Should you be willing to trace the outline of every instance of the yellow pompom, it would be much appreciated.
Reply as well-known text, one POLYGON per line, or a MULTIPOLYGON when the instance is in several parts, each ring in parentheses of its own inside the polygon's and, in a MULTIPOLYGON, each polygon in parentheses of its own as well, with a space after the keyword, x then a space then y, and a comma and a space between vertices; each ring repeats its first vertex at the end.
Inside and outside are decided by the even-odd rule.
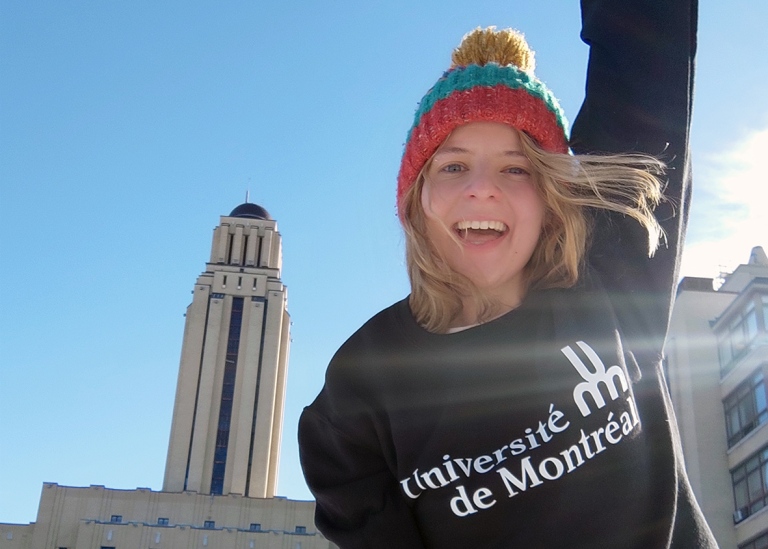
POLYGON ((534 53, 529 47, 522 33, 512 29, 496 30, 494 26, 484 29, 478 28, 465 35, 459 47, 454 50, 452 56, 453 67, 475 64, 483 66, 489 63, 496 63, 503 66, 513 65, 524 71, 532 72, 535 67, 534 53))

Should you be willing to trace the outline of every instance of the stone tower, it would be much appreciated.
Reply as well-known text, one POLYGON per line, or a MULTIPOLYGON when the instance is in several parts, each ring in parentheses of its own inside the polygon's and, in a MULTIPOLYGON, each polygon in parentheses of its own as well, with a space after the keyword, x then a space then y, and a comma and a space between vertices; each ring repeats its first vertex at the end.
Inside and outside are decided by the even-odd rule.
POLYGON ((197 280, 187 312, 163 490, 170 492, 190 491, 215 495, 237 494, 257 498, 274 497, 276 488, 289 342, 289 317, 286 310, 287 291, 281 280, 281 238, 276 223, 262 206, 246 202, 221 219, 214 231, 211 256, 205 270, 197 280))

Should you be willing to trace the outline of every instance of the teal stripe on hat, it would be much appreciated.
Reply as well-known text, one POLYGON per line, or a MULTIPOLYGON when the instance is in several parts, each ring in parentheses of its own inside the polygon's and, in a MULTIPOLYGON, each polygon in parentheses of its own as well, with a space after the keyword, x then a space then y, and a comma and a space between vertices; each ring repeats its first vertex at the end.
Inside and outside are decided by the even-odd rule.
POLYGON ((544 84, 534 76, 511 65, 507 66, 501 66, 495 63, 490 63, 482 66, 474 64, 466 67, 459 67, 446 73, 423 98, 414 116, 414 123, 407 135, 406 142, 410 140, 414 128, 418 126, 422 116, 431 110, 438 101, 446 98, 456 91, 463 91, 471 89, 477 86, 492 87, 502 84, 512 89, 524 89, 531 95, 541 100, 556 117, 558 125, 567 133, 567 121, 563 111, 554 95, 544 84))

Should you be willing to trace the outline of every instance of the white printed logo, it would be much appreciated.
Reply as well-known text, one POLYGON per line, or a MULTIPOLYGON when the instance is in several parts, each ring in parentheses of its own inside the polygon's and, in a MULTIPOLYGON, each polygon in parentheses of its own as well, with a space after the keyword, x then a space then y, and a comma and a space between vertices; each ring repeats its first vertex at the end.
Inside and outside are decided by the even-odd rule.
POLYGON ((584 417, 590 415, 592 411, 584 398, 584 393, 589 392, 598 408, 603 408, 606 404, 600 389, 601 384, 605 385, 613 401, 620 397, 615 382, 615 377, 619 380, 623 392, 628 391, 628 383, 624 372, 617 364, 607 369, 597 353, 589 345, 582 341, 577 341, 576 345, 582 350, 594 367, 595 372, 590 372, 584 363, 569 345, 560 350, 568 359, 579 374, 585 381, 579 384, 574 388, 573 395, 574 401, 584 417))

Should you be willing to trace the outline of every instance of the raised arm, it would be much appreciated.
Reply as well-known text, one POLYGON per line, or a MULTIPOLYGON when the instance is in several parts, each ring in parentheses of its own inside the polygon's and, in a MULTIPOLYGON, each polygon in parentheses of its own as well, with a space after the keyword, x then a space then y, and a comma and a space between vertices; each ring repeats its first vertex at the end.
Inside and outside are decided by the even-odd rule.
POLYGON ((696 46, 697 0, 582 0, 582 38, 590 47, 585 101, 573 125, 571 144, 576 154, 640 152, 658 157, 667 164, 666 200, 656 209, 656 215, 667 236, 653 258, 647 257, 647 236, 636 223, 617 214, 600 213, 597 217, 589 259, 611 295, 624 330, 643 346, 643 351, 660 352, 666 332, 686 223, 690 196, 690 172, 688 142, 691 113, 693 73, 696 46))

